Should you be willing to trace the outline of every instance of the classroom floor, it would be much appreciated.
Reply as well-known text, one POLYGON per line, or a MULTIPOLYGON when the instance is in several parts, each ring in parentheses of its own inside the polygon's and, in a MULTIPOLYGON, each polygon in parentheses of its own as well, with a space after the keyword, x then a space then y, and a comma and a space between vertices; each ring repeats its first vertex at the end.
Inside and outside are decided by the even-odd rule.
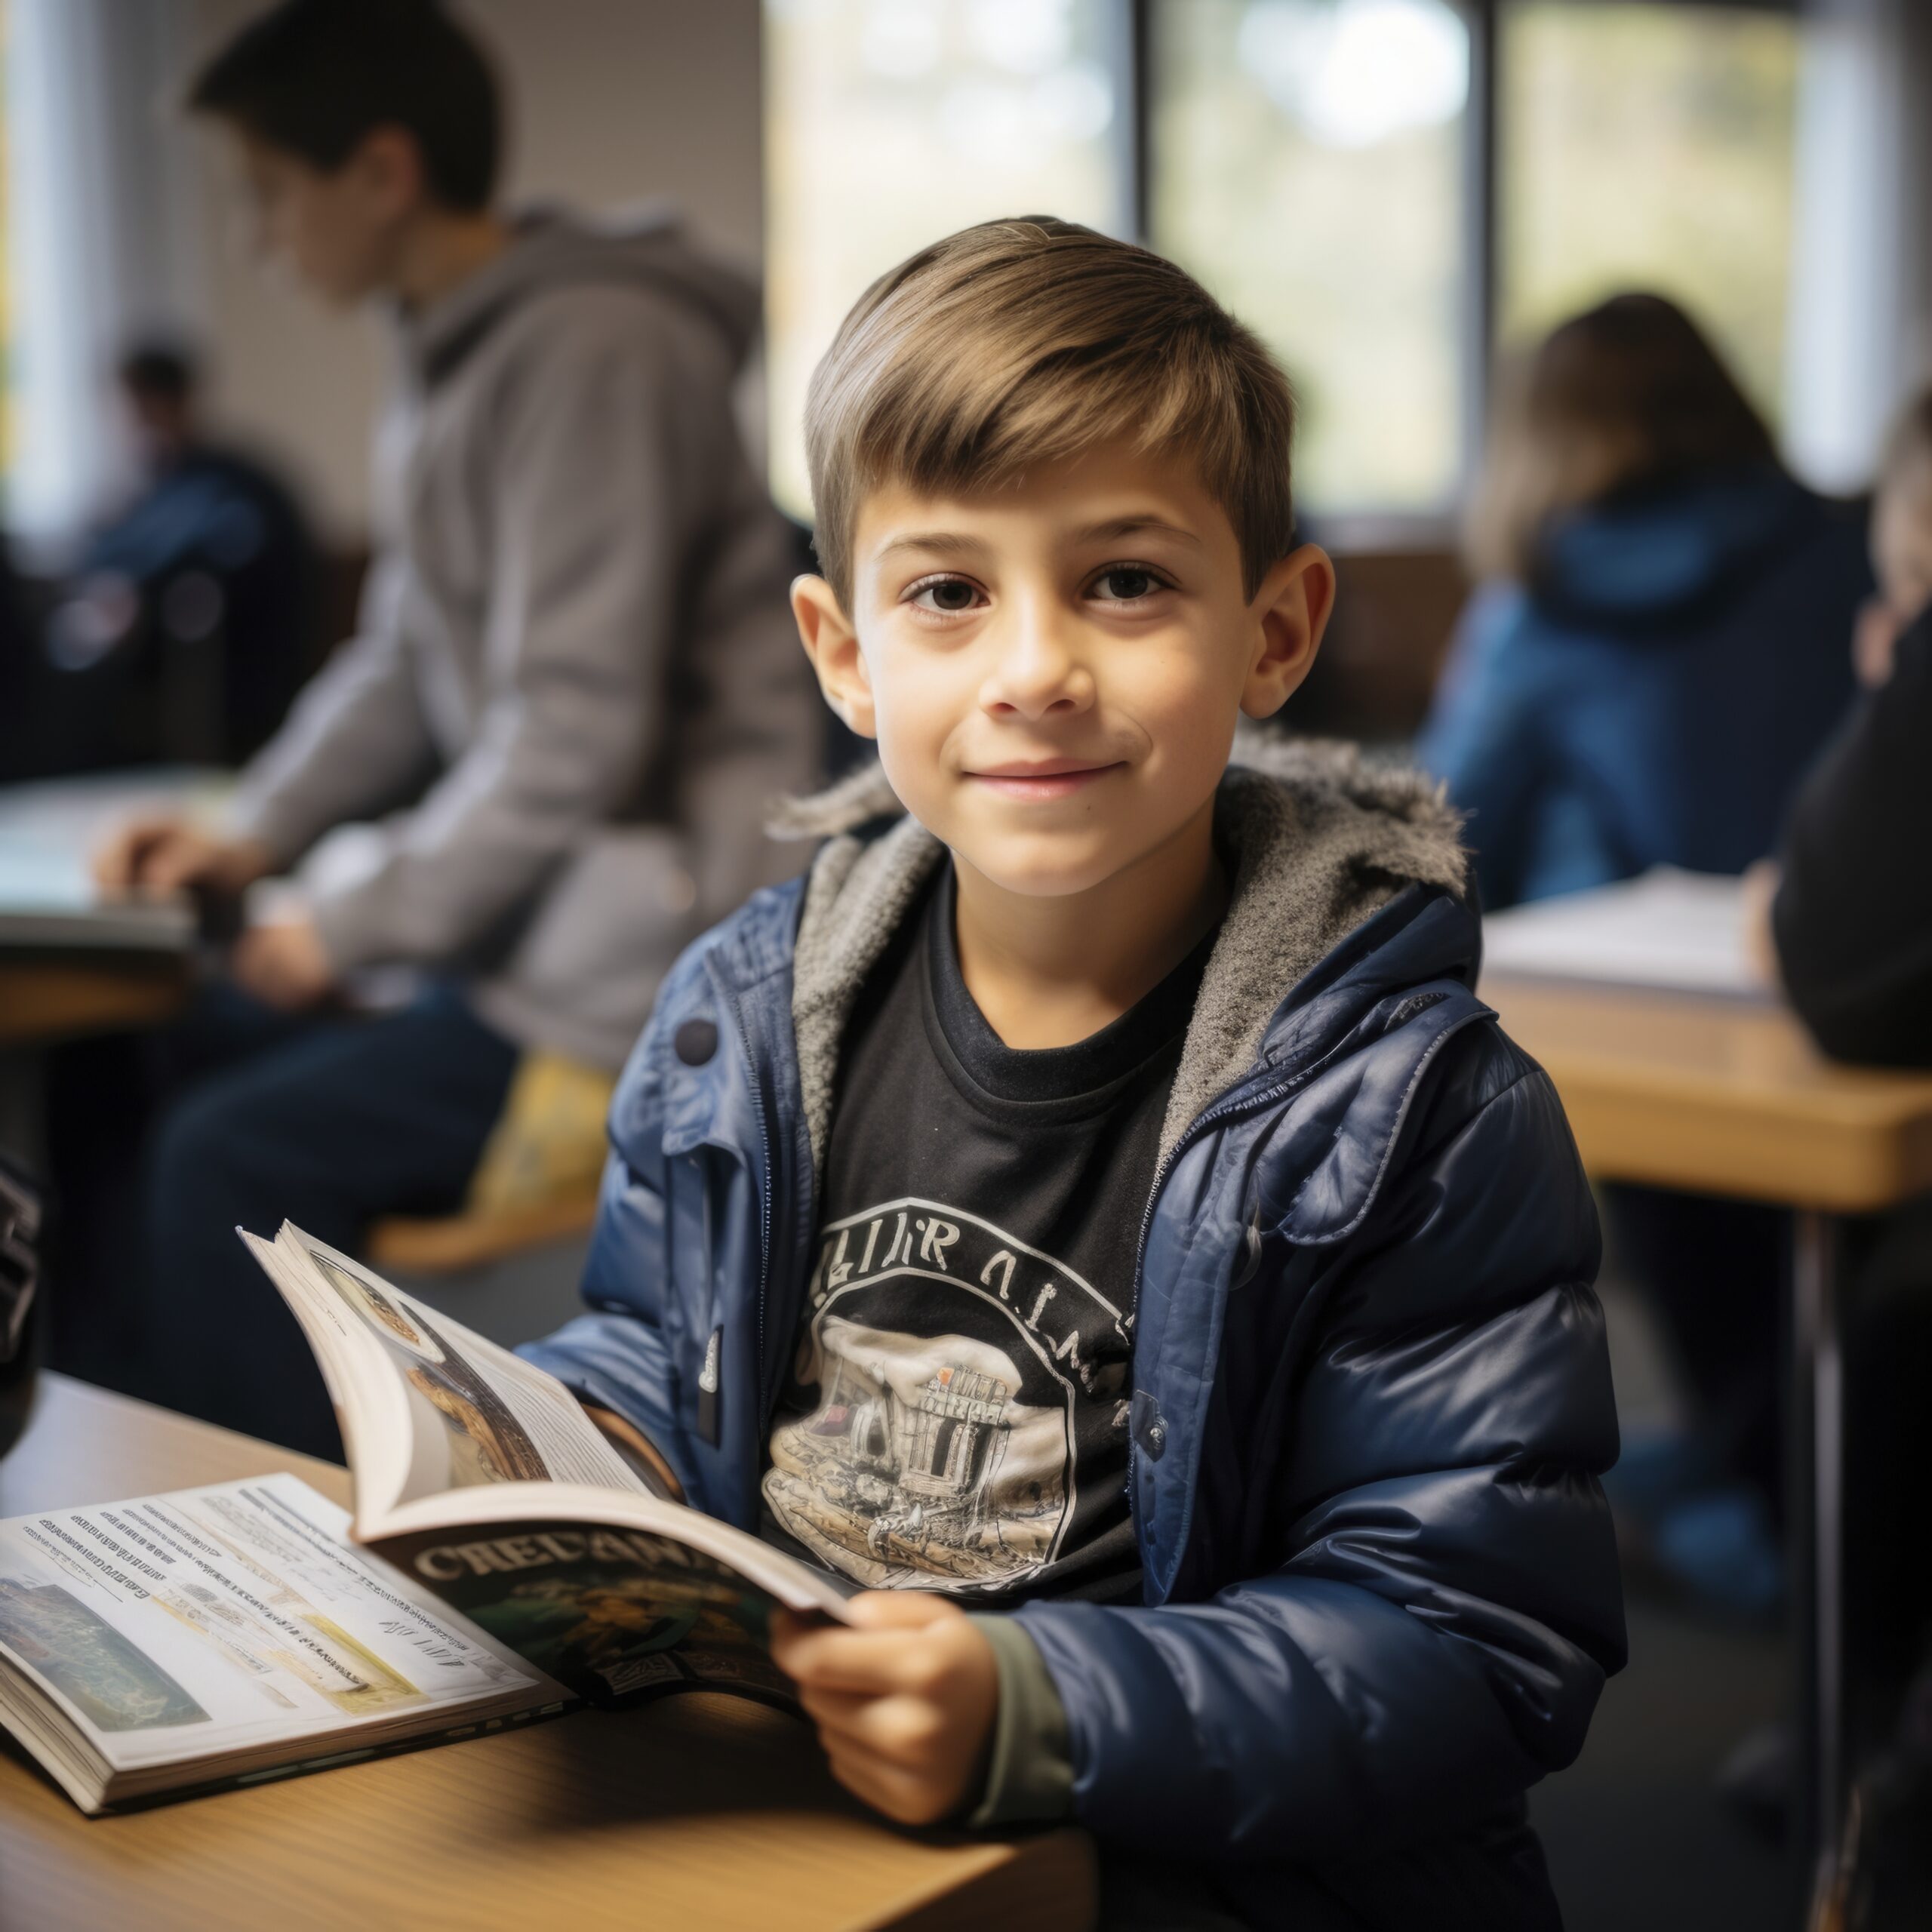
MULTIPOLYGON (((1786 1649, 1780 1635, 1699 1616, 1632 1581, 1627 1602, 1630 1663, 1607 1687, 1578 1764, 1535 1792, 1531 1803, 1570 1932, 1707 1932, 1712 1926, 1773 1928, 1789 1921, 1793 1893, 1784 1853, 1752 1832, 1719 1800, 1716 1777, 1740 1739, 1783 1714, 1791 1676, 1786 1649)), ((1598 1284, 1608 1320, 1619 1404, 1626 1430, 1668 1419, 1676 1400, 1654 1334, 1635 1299, 1611 1275, 1598 1284)))

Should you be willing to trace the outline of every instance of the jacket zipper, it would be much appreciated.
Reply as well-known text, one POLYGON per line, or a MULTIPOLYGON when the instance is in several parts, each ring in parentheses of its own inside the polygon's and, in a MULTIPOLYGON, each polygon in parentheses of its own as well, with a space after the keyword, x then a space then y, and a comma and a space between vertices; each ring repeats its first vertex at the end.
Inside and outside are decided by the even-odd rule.
POLYGON ((777 1163, 768 1112, 750 1039, 738 999, 731 999, 733 1017, 746 1062, 766 1166, 760 1192, 760 1268, 755 1303, 755 1386, 761 1414, 763 1408, 766 1374, 766 1331, 773 1223, 771 1198, 777 1178, 777 1163))
MULTIPOLYGON (((1289 1079, 1248 1095, 1226 1099, 1195 1118, 1158 1168, 1142 1218, 1138 1236, 1133 1280, 1133 1306, 1137 1327, 1140 1310, 1140 1294, 1146 1244, 1159 1195, 1181 1156, 1208 1127, 1219 1120, 1269 1103, 1286 1095, 1306 1079, 1314 1069, 1308 1067, 1289 1079)), ((1126 1481, 1131 1510, 1136 1498, 1139 1445, 1137 1435, 1130 1426, 1126 1481)))
MULTIPOLYGON (((1158 1167, 1141 1221, 1133 1279, 1134 1312, 1137 1327, 1140 1305, 1140 1292, 1146 1241, 1160 1192, 1180 1158, 1210 1124, 1281 1099, 1314 1075, 1330 1058, 1325 1054, 1290 1078, 1251 1094, 1232 1095, 1195 1118, 1158 1167)), ((1126 1479, 1131 1510, 1135 1500, 1139 1444, 1131 1427, 1126 1479)), ((1426 1066, 1441 1044, 1440 1038, 1426 1051, 1422 1064, 1426 1066)))

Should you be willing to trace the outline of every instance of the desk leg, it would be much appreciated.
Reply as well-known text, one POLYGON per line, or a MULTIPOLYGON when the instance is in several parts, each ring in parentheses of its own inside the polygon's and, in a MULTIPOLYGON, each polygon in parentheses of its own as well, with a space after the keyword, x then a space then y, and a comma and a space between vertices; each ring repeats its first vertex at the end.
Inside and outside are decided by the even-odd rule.
POLYGON ((1789 1515, 1793 1634, 1797 1659, 1799 1789, 1795 1794, 1795 1835, 1807 1925, 1816 1931, 1834 1923, 1845 1791, 1846 1728, 1842 1590, 1842 1376, 1838 1304, 1838 1232, 1830 1217, 1802 1211, 1795 1219, 1792 1282, 1792 1429, 1789 1515))

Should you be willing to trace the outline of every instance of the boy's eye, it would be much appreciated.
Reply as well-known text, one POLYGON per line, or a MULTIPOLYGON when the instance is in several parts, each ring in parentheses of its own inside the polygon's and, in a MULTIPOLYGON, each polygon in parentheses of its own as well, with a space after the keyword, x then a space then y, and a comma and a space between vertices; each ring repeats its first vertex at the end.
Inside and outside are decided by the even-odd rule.
POLYGON ((977 586, 966 579, 957 577, 930 578, 912 587, 907 599, 916 607, 943 614, 958 614, 973 608, 981 595, 977 586))
POLYGON ((1094 580, 1089 592, 1104 601, 1132 601, 1140 600, 1168 586, 1150 569, 1141 566, 1120 565, 1107 568, 1094 580))

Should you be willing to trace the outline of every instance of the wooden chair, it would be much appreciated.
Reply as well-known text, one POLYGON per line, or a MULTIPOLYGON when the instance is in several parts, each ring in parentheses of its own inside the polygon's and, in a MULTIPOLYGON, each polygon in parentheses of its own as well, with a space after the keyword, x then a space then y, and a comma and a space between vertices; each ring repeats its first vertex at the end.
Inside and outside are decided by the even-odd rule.
POLYGON ((369 1259, 385 1273, 432 1277, 478 1269, 545 1244, 580 1235, 592 1225, 606 1146, 605 1126, 615 1075, 552 1054, 532 1051, 520 1062, 502 1114, 490 1137, 461 1210, 445 1217, 389 1217, 377 1223, 369 1239, 369 1259))

